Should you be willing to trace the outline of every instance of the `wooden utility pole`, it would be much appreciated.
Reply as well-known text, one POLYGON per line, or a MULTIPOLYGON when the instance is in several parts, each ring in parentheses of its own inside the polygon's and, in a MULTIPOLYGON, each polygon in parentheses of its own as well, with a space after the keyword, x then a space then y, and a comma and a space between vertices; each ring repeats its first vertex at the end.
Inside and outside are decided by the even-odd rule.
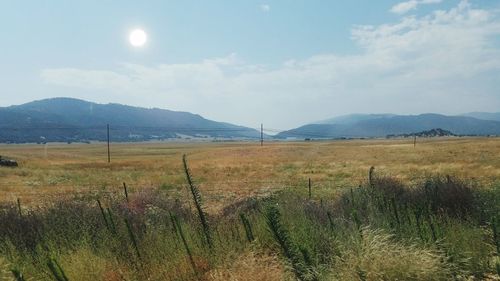
POLYGON ((110 163, 110 139, 109 124, 107 124, 107 151, 108 159, 108 163, 110 163))
POLYGON ((261 146, 263 146, 263 125, 261 122, 261 146))
POLYGON ((416 134, 414 137, 414 147, 416 147, 416 134))

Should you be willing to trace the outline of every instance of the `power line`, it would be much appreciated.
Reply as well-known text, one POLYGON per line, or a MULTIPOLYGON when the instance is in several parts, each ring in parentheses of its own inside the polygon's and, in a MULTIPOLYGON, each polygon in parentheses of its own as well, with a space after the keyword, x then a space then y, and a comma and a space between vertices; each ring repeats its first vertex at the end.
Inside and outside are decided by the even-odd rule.
MULTIPOLYGON (((249 131, 253 130, 258 131, 258 128, 218 128, 196 127, 164 127, 142 126, 138 127, 124 126, 116 126, 114 124, 111 130, 158 130, 186 131, 249 131)), ((10 130, 14 131, 31 130, 102 130, 106 130, 106 126, 94 127, 43 127, 37 126, 39 127, 0 127, 0 130, 10 130)))
POLYGON ((263 135, 263 125, 261 122, 260 135, 260 141, 262 147, 263 145, 264 138, 263 135))
MULTIPOLYGON (((246 132, 250 133, 254 130, 256 134, 260 131, 261 137, 262 139, 265 132, 273 134, 280 133, 285 133, 286 136, 322 138, 326 139, 333 138, 339 138, 335 136, 328 136, 328 135, 309 132, 296 132, 278 129, 258 128, 223 128, 179 127, 166 127, 144 126, 117 126, 113 125, 109 130, 112 132, 121 131, 131 133, 141 131, 140 133, 154 133, 154 131, 162 131, 174 133, 180 133, 185 132, 196 133, 241 132, 241 133, 246 132), (149 132, 143 132, 145 131, 151 131, 149 132)), ((0 127, 0 131, 11 131, 16 132, 48 130, 59 130, 70 131, 76 133, 78 132, 93 131, 93 133, 100 132, 104 134, 108 129, 104 126, 95 127, 90 127, 0 127)))
POLYGON ((110 163, 110 131, 109 133, 110 129, 109 124, 107 124, 107 149, 108 163, 110 163))

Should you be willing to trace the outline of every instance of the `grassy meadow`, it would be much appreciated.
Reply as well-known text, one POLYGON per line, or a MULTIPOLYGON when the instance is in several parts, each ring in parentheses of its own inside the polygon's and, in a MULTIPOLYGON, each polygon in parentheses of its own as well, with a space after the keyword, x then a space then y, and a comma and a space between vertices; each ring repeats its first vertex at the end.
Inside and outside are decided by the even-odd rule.
POLYGON ((14 202, 19 198, 26 203, 46 203, 45 197, 71 196, 76 193, 121 192, 122 183, 126 182, 130 189, 158 188, 181 195, 186 184, 181 158, 184 153, 189 156, 190 166, 203 193, 209 209, 216 211, 227 204, 254 195, 265 195, 274 190, 292 186, 306 186, 309 177, 315 189, 324 190, 328 193, 359 185, 366 180, 369 168, 374 165, 379 173, 390 175, 406 181, 413 182, 430 175, 453 175, 461 178, 476 179, 487 184, 500 180, 500 144, 499 138, 469 139, 421 139, 414 148, 412 140, 364 140, 321 142, 285 142, 266 143, 263 148, 257 143, 159 143, 111 144, 111 164, 107 163, 106 143, 90 144, 0 145, 0 154, 17 159, 21 166, 16 169, 0 168, 0 200, 14 202))
POLYGON ((362 140, 322 142, 268 142, 262 147, 257 143, 153 143, 111 144, 111 163, 107 163, 106 144, 0 145, 0 154, 18 160, 19 168, 0 168, 0 280, 140 280, 500 280, 500 138, 445 138, 440 139, 419 139, 415 148, 411 140, 362 140))

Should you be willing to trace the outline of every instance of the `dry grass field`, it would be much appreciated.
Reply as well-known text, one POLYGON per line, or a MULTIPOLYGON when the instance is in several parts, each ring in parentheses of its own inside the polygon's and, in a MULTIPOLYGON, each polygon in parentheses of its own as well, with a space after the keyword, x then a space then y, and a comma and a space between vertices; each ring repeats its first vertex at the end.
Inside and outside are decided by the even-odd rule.
POLYGON ((268 142, 262 147, 256 142, 140 143, 117 143, 111 145, 111 163, 107 162, 106 144, 0 145, 0 155, 18 160, 19 168, 0 167, 0 280, 11 280, 259 280, 497 280, 500 273, 500 138, 433 138, 419 140, 415 148, 411 140, 362 140, 291 142, 268 142), (312 180, 312 194, 308 194, 308 179, 312 180), (124 194, 123 181, 128 185, 128 195, 124 194), (373 165, 376 173, 368 175, 373 165))
POLYGON ((18 160, 20 168, 0 168, 0 200, 14 202, 18 197, 26 204, 48 202, 47 197, 72 195, 78 193, 109 192, 121 192, 122 183, 126 182, 132 191, 151 187, 165 189, 185 197, 185 178, 182 167, 182 154, 187 154, 194 177, 206 199, 209 212, 217 211, 220 207, 250 195, 267 194, 271 191, 285 187, 306 187, 308 178, 312 179, 313 187, 317 190, 332 192, 343 188, 356 186, 366 180, 369 168, 375 165, 377 173, 394 176, 415 183, 421 178, 431 174, 452 175, 486 184, 500 180, 500 138, 451 138, 446 139, 419 139, 415 148, 411 140, 356 140, 313 142, 268 142, 262 147, 257 143, 248 142, 234 143, 119 143, 111 145, 111 164, 107 163, 106 145, 102 143, 86 144, 60 144, 0 145, 0 154, 18 160))

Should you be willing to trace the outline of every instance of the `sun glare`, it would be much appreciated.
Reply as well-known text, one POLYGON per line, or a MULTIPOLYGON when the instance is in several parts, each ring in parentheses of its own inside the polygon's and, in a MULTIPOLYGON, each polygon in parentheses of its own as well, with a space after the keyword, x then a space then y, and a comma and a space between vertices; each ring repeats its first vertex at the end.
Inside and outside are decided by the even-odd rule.
POLYGON ((141 29, 135 29, 130 32, 129 39, 131 45, 135 47, 141 47, 146 43, 147 39, 147 34, 141 29))

